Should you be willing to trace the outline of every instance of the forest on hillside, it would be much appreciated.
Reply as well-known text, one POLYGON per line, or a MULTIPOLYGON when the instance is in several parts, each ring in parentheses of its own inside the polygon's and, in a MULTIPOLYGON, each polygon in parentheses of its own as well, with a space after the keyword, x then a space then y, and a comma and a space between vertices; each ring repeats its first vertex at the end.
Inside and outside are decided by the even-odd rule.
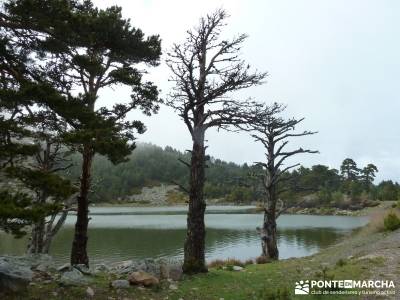
MULTIPOLYGON (((372 164, 364 168, 359 168, 352 159, 345 159, 341 167, 337 169, 322 165, 315 165, 309 168, 301 166, 290 173, 291 179, 282 186, 283 191, 281 197, 290 202, 297 203, 301 198, 308 197, 308 202, 301 205, 308 206, 315 206, 319 205, 346 208, 350 205, 355 205, 370 200, 397 200, 400 195, 400 185, 390 180, 374 184, 375 170, 371 168, 372 164)), ((168 146, 164 148, 150 144, 139 144, 137 148, 129 157, 128 161, 115 166, 103 156, 97 155, 94 160, 93 167, 93 182, 96 191, 91 196, 92 202, 113 202, 126 199, 130 195, 139 194, 142 188, 163 184, 170 185, 178 184, 184 188, 189 180, 189 174, 187 168, 181 161, 190 161, 190 155, 168 146)), ((220 159, 209 157, 207 162, 206 175, 205 196, 209 199, 218 199, 222 202, 232 202, 238 204, 247 204, 261 201, 262 191, 259 181, 254 175, 259 171, 259 167, 246 164, 241 165, 231 162, 226 162, 220 159)), ((65 174, 72 179, 79 177, 81 161, 78 155, 71 156, 73 166, 65 174)), ((182 189, 182 195, 186 194, 182 189)))

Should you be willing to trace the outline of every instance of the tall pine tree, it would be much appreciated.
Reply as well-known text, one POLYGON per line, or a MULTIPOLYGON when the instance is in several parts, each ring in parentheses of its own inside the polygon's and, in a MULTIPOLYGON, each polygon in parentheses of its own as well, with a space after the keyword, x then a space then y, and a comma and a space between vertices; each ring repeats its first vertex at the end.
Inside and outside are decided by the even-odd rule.
MULTIPOLYGON (((57 102, 59 107, 62 102, 66 106, 66 99, 59 94, 46 80, 45 75, 40 69, 36 68, 33 58, 34 54, 25 42, 24 35, 12 26, 8 27, 3 25, 0 31, 0 62, 1 66, 0 89, 0 175, 2 179, 0 202, 0 225, 3 230, 19 236, 25 233, 25 226, 34 223, 43 222, 44 218, 50 214, 55 215, 60 211, 61 207, 56 201, 46 201, 50 198, 59 200, 70 195, 74 189, 69 181, 56 174, 45 176, 42 170, 32 167, 35 157, 41 151, 40 144, 44 138, 36 128, 46 125, 52 131, 56 130, 48 117, 49 113, 57 119, 61 117, 55 112, 49 109, 48 103, 57 102), (41 197, 43 201, 36 201, 41 197)), ((4 21, 3 14, 1 13, 2 22, 4 21)))
POLYGON ((160 40, 158 36, 145 37, 142 31, 131 26, 130 21, 123 18, 119 7, 113 6, 103 10, 95 8, 91 1, 72 1, 14 0, 6 3, 6 16, 2 19, 16 28, 22 28, 31 46, 41 54, 42 66, 49 78, 67 98, 76 97, 78 102, 84 105, 88 111, 98 116, 93 120, 86 120, 84 126, 77 125, 74 112, 66 120, 74 130, 66 137, 69 143, 76 145, 83 158, 78 199, 77 218, 71 254, 71 264, 89 264, 87 249, 88 211, 92 161, 96 152, 105 155, 114 163, 122 162, 135 147, 134 141, 136 132, 143 133, 145 128, 141 121, 125 121, 126 114, 137 107, 149 115, 157 110, 158 89, 150 82, 144 82, 142 78, 143 72, 136 66, 141 63, 153 66, 158 65, 161 52, 160 40), (106 107, 98 107, 96 103, 101 89, 120 85, 132 87, 131 100, 127 103, 113 103, 106 107))

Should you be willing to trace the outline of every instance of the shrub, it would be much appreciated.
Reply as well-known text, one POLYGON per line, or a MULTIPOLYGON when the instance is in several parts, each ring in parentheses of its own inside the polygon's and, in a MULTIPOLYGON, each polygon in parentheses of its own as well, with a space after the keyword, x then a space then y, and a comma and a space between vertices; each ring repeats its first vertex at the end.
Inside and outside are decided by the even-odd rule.
POLYGON ((256 258, 256 264, 265 264, 270 262, 270 259, 264 256, 260 256, 256 258))
POLYGON ((400 219, 394 212, 390 212, 384 219, 384 229, 387 231, 392 231, 396 230, 400 228, 400 219))
POLYGON ((336 266, 341 267, 347 264, 347 261, 344 259, 343 258, 339 259, 336 263, 336 266))
POLYGON ((265 288, 262 290, 258 292, 258 298, 256 299, 271 300, 289 300, 291 299, 289 291, 287 287, 282 287, 284 288, 279 288, 274 291, 269 290, 265 288))
POLYGON ((223 267, 228 267, 232 268, 234 266, 238 266, 243 267, 247 264, 239 260, 234 258, 229 258, 225 260, 220 259, 216 259, 208 263, 208 267, 211 268, 221 269, 223 267))

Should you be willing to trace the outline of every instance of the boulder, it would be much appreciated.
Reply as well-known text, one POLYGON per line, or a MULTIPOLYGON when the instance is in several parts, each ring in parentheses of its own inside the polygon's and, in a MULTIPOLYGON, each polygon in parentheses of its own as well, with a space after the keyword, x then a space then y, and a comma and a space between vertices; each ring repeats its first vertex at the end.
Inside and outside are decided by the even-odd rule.
POLYGON ((82 264, 77 264, 79 265, 74 265, 74 268, 81 272, 82 274, 87 275, 92 275, 92 272, 86 265, 82 264))
POLYGON ((86 295, 89 297, 94 297, 95 294, 93 289, 91 287, 87 287, 86 291, 86 295))
POLYGON ((129 288, 130 284, 131 283, 127 280, 115 280, 111 282, 111 286, 116 289, 122 289, 129 288))
POLYGON ((68 263, 65 264, 57 268, 57 271, 60 272, 70 271, 72 268, 70 264, 68 263))
POLYGON ((30 262, 31 268, 42 272, 47 272, 55 269, 55 264, 51 256, 47 254, 34 254, 28 256, 26 260, 30 262))
POLYGON ((102 264, 98 264, 94 266, 94 273, 107 272, 111 269, 105 264, 103 262, 102 264))
POLYGON ((78 270, 74 268, 70 271, 64 272, 62 275, 60 279, 60 283, 67 285, 75 286, 84 285, 88 283, 88 281, 79 270, 78 270))
POLYGON ((15 292, 26 288, 33 278, 33 273, 28 265, 17 264, 13 263, 13 261, 6 258, 0 258, 0 292, 15 292))
POLYGON ((159 284, 159 282, 158 278, 146 272, 142 271, 137 271, 139 272, 134 272, 129 275, 128 279, 130 283, 135 285, 138 284, 148 287, 149 286, 153 286, 159 284))
POLYGON ((113 264, 109 267, 103 264, 96 265, 94 269, 94 273, 105 272, 109 272, 115 274, 119 276, 121 275, 130 274, 134 272, 142 271, 147 273, 159 279, 166 279, 170 278, 176 281, 181 280, 182 276, 182 266, 176 262, 169 262, 164 259, 160 259, 156 260, 152 259, 145 259, 141 261, 137 261, 129 260, 116 263, 113 264))
POLYGON ((234 271, 242 271, 243 269, 243 267, 239 266, 233 266, 232 269, 234 271))
POLYGON ((129 274, 131 273, 139 270, 139 264, 131 260, 126 260, 128 261, 123 261, 115 264, 111 266, 110 271, 110 272, 121 275, 125 274, 129 274))

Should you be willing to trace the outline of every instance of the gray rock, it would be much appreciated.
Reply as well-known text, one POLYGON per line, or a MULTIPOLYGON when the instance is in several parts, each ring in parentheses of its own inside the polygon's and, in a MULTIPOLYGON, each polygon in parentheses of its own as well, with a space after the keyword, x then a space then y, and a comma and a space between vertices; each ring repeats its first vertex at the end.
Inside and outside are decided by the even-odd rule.
POLYGON ((103 264, 96 265, 94 271, 95 273, 102 272, 108 272, 119 275, 123 275, 130 274, 134 272, 142 271, 150 274, 160 279, 166 279, 170 278, 176 281, 181 280, 182 276, 182 269, 181 265, 175 262, 170 262, 170 263, 163 259, 156 260, 152 259, 146 259, 142 261, 137 261, 129 260, 113 264, 109 267, 103 264))
POLYGON ((108 272, 110 269, 106 264, 102 263, 103 264, 98 264, 94 266, 94 271, 95 273, 104 272, 108 272))
POLYGON ((82 274, 87 275, 92 275, 93 272, 85 265, 83 264, 77 264, 79 265, 74 265, 74 268, 81 272, 82 274))
POLYGON ((180 281, 182 279, 183 273, 181 265, 170 265, 169 268, 169 278, 175 281, 180 281))
POLYGON ((91 287, 87 287, 86 292, 87 296, 90 297, 94 297, 95 294, 93 289, 91 287))
POLYGON ((169 287, 170 290, 177 290, 178 288, 178 286, 174 284, 170 284, 169 287))
POLYGON ((49 269, 53 269, 55 268, 55 264, 52 257, 50 255, 46 254, 33 254, 25 256, 21 259, 24 260, 31 266, 31 269, 36 269, 36 270, 45 272, 49 270, 49 269))
MULTIPOLYGON (((160 263, 152 259, 145 259, 144 264, 145 262, 145 267, 140 269, 141 270, 153 275, 154 276, 158 278, 159 278, 163 277, 161 276, 160 263)), ((160 262, 165 266, 165 265, 164 261, 160 262)))
POLYGON ((112 280, 111 286, 116 289, 124 289, 129 288, 130 284, 128 280, 114 280, 113 282, 112 280))
POLYGON ((78 270, 74 268, 70 271, 64 272, 61 277, 60 280, 61 283, 65 285, 70 285, 75 286, 84 285, 88 283, 88 279, 84 277, 82 273, 78 270))
POLYGON ((33 273, 30 269, 29 265, 23 265, 22 263, 16 264, 10 259, 4 258, 0 258, 0 291, 11 292, 15 292, 22 289, 25 289, 32 280, 33 278, 33 273))
POLYGON ((128 274, 139 270, 138 265, 139 264, 131 260, 127 260, 113 265, 110 270, 110 272, 122 275, 124 274, 128 274))
POLYGON ((137 271, 139 272, 134 272, 129 275, 128 279, 131 284, 138 284, 142 285, 146 287, 157 285, 159 284, 159 282, 158 278, 150 274, 143 271, 137 271))
POLYGON ((234 266, 232 267, 233 271, 242 271, 244 268, 240 266, 234 266))
POLYGON ((162 265, 161 263, 159 267, 160 275, 160 279, 168 279, 169 277, 169 267, 166 263, 162 263, 162 265))
POLYGON ((72 268, 70 264, 68 263, 65 264, 57 268, 57 271, 60 272, 71 271, 72 268))
POLYGON ((50 266, 44 263, 45 264, 40 264, 37 266, 36 266, 35 270, 42 272, 47 272, 50 268, 50 266))

